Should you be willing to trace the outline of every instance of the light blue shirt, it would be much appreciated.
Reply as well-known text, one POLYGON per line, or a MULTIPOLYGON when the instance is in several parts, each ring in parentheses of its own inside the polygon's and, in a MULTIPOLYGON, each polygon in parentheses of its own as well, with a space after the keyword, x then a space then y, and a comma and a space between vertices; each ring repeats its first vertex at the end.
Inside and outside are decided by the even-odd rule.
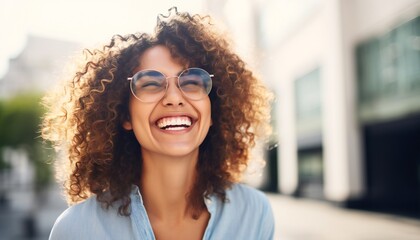
MULTIPOLYGON (((82 239, 122 239, 151 240, 155 238, 141 195, 137 187, 133 187, 131 195, 131 212, 130 216, 122 216, 118 214, 118 207, 111 207, 107 210, 101 207, 101 203, 97 201, 94 196, 78 204, 71 206, 60 215, 53 226, 50 236, 50 240, 82 239)), ((274 238, 274 218, 270 204, 266 196, 262 192, 242 184, 234 184, 231 188, 226 191, 227 202, 223 202, 215 196, 211 196, 210 199, 206 199, 205 203, 210 214, 210 218, 204 234, 203 239, 208 240, 230 239, 263 240, 270 240, 274 238)))

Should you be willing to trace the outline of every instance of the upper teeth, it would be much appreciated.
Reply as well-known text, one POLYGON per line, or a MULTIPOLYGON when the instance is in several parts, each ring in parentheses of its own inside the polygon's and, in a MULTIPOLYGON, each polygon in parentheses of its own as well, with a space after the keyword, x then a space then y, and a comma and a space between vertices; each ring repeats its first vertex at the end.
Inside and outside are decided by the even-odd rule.
POLYGON ((157 126, 162 129, 170 127, 179 126, 183 126, 187 127, 191 126, 192 123, 190 118, 185 116, 183 117, 168 117, 160 119, 157 122, 157 126))

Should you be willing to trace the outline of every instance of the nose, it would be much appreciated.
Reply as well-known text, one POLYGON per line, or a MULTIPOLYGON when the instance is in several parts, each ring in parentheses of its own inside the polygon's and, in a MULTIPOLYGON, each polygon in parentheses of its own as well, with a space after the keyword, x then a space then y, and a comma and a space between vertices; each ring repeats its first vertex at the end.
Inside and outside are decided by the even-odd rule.
POLYGON ((167 106, 178 106, 183 105, 185 100, 183 95, 181 91, 178 86, 177 81, 177 77, 171 77, 167 79, 168 83, 167 89, 165 94, 162 100, 162 103, 167 106))

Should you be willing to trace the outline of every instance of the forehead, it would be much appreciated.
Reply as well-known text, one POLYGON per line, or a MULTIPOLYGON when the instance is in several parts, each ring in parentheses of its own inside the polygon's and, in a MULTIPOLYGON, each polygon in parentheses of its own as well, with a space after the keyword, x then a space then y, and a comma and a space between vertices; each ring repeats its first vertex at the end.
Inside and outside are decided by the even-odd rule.
POLYGON ((188 67, 187 65, 182 63, 181 59, 174 57, 168 47, 161 45, 157 45, 146 50, 139 58, 139 66, 134 70, 139 71, 149 69, 157 70, 165 74, 169 75, 180 72, 182 70, 188 67))

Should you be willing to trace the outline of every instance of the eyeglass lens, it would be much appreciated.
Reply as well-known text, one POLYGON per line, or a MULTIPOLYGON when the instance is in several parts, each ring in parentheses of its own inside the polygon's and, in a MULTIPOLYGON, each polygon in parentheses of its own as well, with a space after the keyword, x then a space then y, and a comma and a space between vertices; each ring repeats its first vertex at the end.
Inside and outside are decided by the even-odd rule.
MULTIPOLYGON (((131 80, 131 89, 135 97, 144 102, 154 102, 160 100, 166 93, 168 85, 168 79, 173 77, 168 77, 156 70, 144 70, 135 74, 131 80)), ((212 86, 212 82, 210 74, 201 68, 190 68, 183 71, 178 77, 178 86, 184 96, 192 100, 199 100, 206 96, 211 90, 212 86)))

